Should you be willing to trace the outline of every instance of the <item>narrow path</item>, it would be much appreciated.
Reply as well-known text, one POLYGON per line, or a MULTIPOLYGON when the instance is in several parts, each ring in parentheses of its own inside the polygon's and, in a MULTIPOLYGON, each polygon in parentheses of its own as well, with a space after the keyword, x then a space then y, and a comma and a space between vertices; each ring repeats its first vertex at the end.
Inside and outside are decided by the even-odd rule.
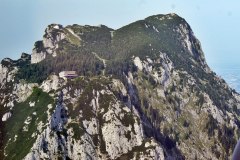
POLYGON ((80 41, 81 41, 81 39, 78 35, 74 33, 74 31, 69 28, 66 28, 70 33, 80 41))
POLYGON ((96 57, 97 58, 101 61, 103 62, 104 66, 103 75, 105 75, 106 63, 107 60, 100 57, 99 56, 97 53, 93 52, 92 52, 96 57))

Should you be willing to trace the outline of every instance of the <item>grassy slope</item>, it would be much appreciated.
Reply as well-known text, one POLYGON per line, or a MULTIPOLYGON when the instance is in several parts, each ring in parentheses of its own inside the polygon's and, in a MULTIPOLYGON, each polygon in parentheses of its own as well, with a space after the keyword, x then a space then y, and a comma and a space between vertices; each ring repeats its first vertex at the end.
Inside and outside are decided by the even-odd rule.
POLYGON ((7 132, 5 140, 9 140, 4 143, 7 144, 6 151, 7 156, 6 159, 16 159, 16 158, 20 159, 24 158, 29 151, 36 139, 36 138, 32 137, 32 133, 37 133, 37 126, 41 120, 44 123, 46 123, 47 117, 48 104, 52 104, 53 100, 48 94, 43 92, 42 90, 38 88, 34 88, 32 95, 28 98, 25 102, 19 103, 14 106, 13 115, 7 122, 6 125, 6 132, 7 132), (28 126, 28 131, 23 131, 23 128, 25 125, 24 121, 28 118, 26 117, 31 117, 32 119, 29 125, 28 126), (29 102, 36 102, 34 107, 29 107, 29 102), (13 141, 15 136, 16 135, 18 136, 16 141, 15 142, 13 141), (37 116, 33 115, 33 111, 37 113, 37 116))

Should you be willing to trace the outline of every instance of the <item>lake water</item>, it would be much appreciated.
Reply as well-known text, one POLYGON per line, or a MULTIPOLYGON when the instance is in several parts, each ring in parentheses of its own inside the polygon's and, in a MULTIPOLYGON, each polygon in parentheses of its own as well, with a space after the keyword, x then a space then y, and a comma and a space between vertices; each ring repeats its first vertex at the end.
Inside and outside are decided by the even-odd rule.
POLYGON ((234 89, 239 93, 240 93, 240 66, 234 65, 223 65, 219 67, 212 67, 212 70, 218 75, 224 79, 229 85, 230 87, 234 89))

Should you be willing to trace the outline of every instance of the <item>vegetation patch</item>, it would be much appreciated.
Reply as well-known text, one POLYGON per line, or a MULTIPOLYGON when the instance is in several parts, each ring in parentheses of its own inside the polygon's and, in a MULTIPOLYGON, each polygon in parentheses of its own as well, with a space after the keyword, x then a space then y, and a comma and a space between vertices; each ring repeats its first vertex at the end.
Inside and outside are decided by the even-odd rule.
POLYGON ((47 120, 47 116, 48 104, 52 104, 54 102, 53 100, 49 95, 38 88, 33 88, 33 92, 29 98, 24 102, 16 104, 13 109, 13 115, 6 123, 6 139, 5 143, 6 147, 6 152, 7 156, 6 159, 21 159, 25 157, 29 151, 36 139, 36 137, 32 137, 33 133, 38 134, 37 129, 38 123, 42 121, 44 125, 45 124, 47 120), (31 120, 29 124, 24 123, 28 116, 32 119, 31 120), (29 102, 35 102, 35 106, 31 107, 29 106, 29 102), (24 132, 23 128, 27 125, 28 130, 24 132), (15 137, 16 134, 17 136, 16 141, 14 141, 15 137), (36 115, 33 115, 34 112, 36 112, 36 115))
POLYGON ((73 134, 74 132, 73 138, 76 140, 80 140, 81 138, 81 136, 83 136, 85 132, 84 129, 79 125, 81 124, 75 123, 71 123, 69 124, 68 124, 67 128, 73 128, 73 134))

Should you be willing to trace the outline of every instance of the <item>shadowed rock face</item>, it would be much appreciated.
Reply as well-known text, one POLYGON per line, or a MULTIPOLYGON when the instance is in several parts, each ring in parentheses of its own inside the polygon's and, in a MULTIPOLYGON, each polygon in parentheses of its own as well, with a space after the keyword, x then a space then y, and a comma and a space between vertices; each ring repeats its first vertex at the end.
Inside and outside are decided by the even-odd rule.
POLYGON ((0 122, 1 154, 7 159, 56 159, 60 158, 71 159, 219 159, 229 159, 239 136, 239 115, 240 99, 239 95, 211 70, 206 63, 200 43, 194 35, 190 27, 184 19, 175 14, 166 15, 155 15, 128 25, 116 30, 103 26, 82 26, 74 24, 65 27, 54 24, 48 26, 42 40, 35 43, 32 55, 23 54, 19 60, 4 59, 0 66, 0 117, 7 113, 13 114, 6 122, 0 122), (77 71, 79 77, 71 80, 63 79, 57 76, 60 71, 77 71), (21 146, 21 150, 15 150, 21 146))

